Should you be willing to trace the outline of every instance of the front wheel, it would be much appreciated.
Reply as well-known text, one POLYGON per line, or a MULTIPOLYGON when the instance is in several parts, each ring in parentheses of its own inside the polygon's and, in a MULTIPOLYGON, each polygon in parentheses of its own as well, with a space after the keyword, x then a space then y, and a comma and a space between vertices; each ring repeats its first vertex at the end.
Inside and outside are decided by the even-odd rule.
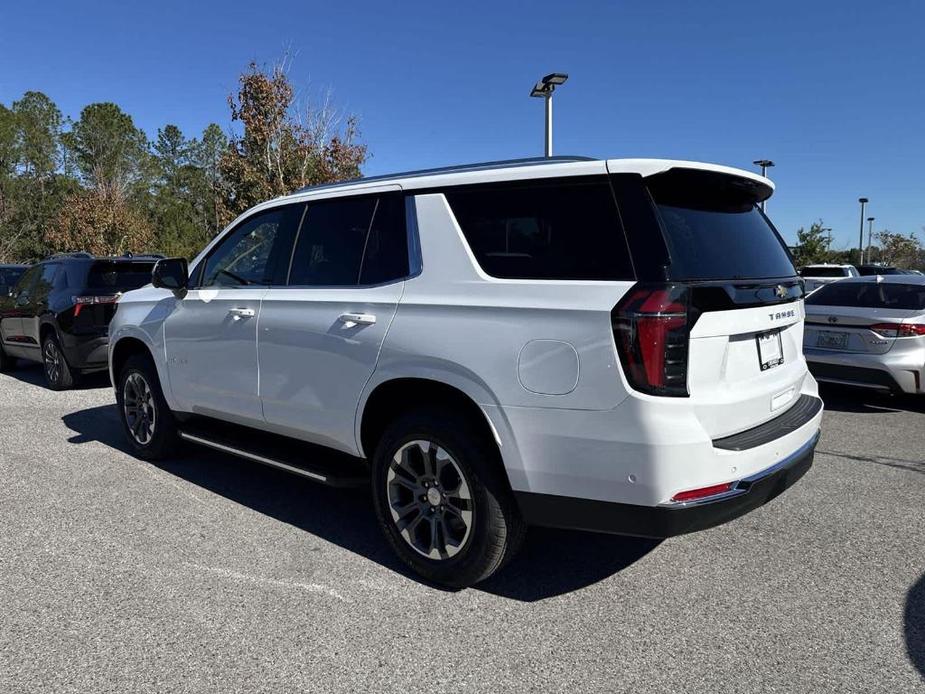
POLYGON ((519 548, 525 532, 525 527, 503 474, 499 453, 493 441, 459 413, 449 412, 417 412, 399 418, 386 431, 378 445, 373 462, 372 480, 374 503, 380 524, 391 546, 410 568, 433 582, 457 588, 467 587, 485 579, 500 568, 519 548))
POLYGON ((171 457, 178 451, 180 441, 175 420, 164 398, 155 367, 151 360, 145 355, 134 355, 128 359, 118 375, 116 391, 118 409, 125 433, 132 448, 139 457, 149 460, 157 460, 171 457))

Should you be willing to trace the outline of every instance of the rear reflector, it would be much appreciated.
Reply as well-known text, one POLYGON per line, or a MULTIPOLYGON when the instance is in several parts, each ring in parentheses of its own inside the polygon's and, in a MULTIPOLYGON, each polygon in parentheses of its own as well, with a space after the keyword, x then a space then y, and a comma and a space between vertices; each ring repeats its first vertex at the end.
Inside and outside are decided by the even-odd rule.
POLYGON ((729 491, 733 488, 734 483, 729 483, 714 485, 697 489, 680 492, 674 495, 671 499, 672 502, 687 502, 702 499, 720 494, 729 491))
POLYGON ((655 395, 676 396, 687 396, 687 371, 689 332, 688 310, 689 304, 687 287, 680 285, 641 285, 630 290, 612 312, 612 326, 617 347, 626 378, 636 390, 655 395))
POLYGON ((921 324, 882 323, 870 326, 869 329, 881 336, 893 338, 900 337, 912 337, 925 335, 925 325, 921 324))
POLYGON ((79 316, 83 307, 96 304, 115 304, 121 295, 115 295, 74 296, 72 298, 74 305, 74 317, 79 316))

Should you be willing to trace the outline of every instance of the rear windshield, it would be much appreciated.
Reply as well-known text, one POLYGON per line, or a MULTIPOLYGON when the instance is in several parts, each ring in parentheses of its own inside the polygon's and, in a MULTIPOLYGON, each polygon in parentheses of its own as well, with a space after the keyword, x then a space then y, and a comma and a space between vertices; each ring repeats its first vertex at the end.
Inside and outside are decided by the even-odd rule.
POLYGON ((756 207, 757 192, 752 182, 718 174, 674 170, 647 179, 647 185, 658 210, 669 248, 672 279, 689 280, 778 278, 796 275, 788 250, 776 231, 756 207))
POLYGON ((128 291, 150 283, 154 262, 93 262, 89 270, 85 284, 86 289, 101 290, 128 291))
POLYGON ((880 282, 840 282, 825 285, 808 296, 805 302, 809 305, 834 306, 851 306, 869 308, 908 310, 925 310, 925 284, 907 284, 880 282))
POLYGON ((858 268, 860 276, 887 275, 901 275, 906 273, 896 268, 892 267, 862 266, 858 268))
POLYGON ((848 271, 844 268, 834 267, 815 267, 811 266, 802 268, 799 273, 801 277, 819 277, 823 278, 840 277, 845 277, 849 275, 848 271))

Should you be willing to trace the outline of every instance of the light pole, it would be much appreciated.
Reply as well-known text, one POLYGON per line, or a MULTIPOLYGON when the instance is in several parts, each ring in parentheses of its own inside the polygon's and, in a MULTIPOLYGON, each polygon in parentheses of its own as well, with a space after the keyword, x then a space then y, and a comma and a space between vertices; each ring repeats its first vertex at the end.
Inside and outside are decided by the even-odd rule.
POLYGON ((548 158, 552 156, 552 96, 556 87, 565 83, 569 75, 562 73, 552 73, 542 78, 533 88, 530 94, 531 97, 543 97, 545 100, 545 137, 544 156, 548 158))
MULTIPOLYGON (((772 160, 766 159, 753 160, 753 164, 761 167, 761 173, 762 177, 766 177, 766 173, 768 168, 775 166, 775 164, 772 160)), ((760 205, 763 212, 766 211, 766 200, 763 200, 760 205)))
POLYGON ((872 224, 875 219, 876 218, 872 216, 867 218, 868 224, 867 258, 866 260, 867 264, 871 264, 871 246, 872 228, 872 224))
POLYGON ((828 232, 828 250, 831 251, 832 239, 832 228, 830 227, 825 227, 821 228, 822 233, 823 232, 828 232))
POLYGON ((863 227, 865 216, 865 209, 866 205, 869 201, 869 199, 865 197, 861 197, 857 200, 860 204, 860 220, 859 243, 859 255, 860 263, 863 264, 864 262, 863 233, 863 227))

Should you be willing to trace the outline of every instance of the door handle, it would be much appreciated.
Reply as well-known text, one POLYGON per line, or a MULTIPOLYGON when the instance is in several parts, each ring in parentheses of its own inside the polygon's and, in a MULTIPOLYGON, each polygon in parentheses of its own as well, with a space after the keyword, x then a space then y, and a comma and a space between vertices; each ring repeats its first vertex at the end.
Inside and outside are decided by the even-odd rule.
POLYGON ((346 327, 353 327, 357 325, 371 325, 376 323, 376 316, 372 314, 354 313, 344 313, 337 318, 340 322, 344 323, 346 327))
POLYGON ((236 321, 246 318, 254 317, 256 313, 254 309, 246 308, 232 308, 228 310, 228 314, 232 316, 236 321))

